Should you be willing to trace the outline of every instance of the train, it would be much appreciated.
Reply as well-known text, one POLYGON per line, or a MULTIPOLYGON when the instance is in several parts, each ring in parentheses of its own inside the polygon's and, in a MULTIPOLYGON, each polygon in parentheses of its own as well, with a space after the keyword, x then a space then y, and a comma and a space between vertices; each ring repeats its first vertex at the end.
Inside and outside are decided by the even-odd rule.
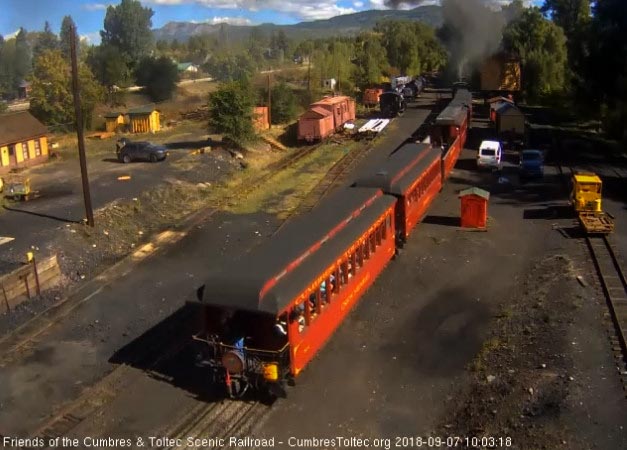
POLYGON ((403 114, 407 108, 407 104, 404 96, 400 93, 394 90, 383 92, 379 97, 379 103, 381 114, 384 118, 392 118, 403 114))
POLYGON ((471 97, 468 91, 460 90, 436 120, 431 135, 431 143, 409 142, 400 147, 374 172, 358 178, 323 199, 313 210, 288 222, 268 240, 210 275, 188 303, 196 309, 200 324, 193 338, 198 345, 198 364, 207 369, 211 382, 223 387, 225 396, 241 399, 248 391, 273 397, 286 397, 288 388, 317 354, 389 262, 395 257, 425 214, 451 172, 465 143, 470 120, 471 97))

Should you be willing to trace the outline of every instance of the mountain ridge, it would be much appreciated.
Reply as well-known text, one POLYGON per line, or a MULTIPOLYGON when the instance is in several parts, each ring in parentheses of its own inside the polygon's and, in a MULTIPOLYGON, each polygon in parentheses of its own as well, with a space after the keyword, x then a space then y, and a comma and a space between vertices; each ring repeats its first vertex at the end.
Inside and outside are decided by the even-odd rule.
POLYGON ((336 36, 354 35, 362 30, 372 28, 378 22, 384 20, 413 20, 423 22, 434 27, 439 27, 442 23, 441 7, 436 5, 426 5, 407 10, 368 10, 355 13, 336 16, 326 19, 287 25, 280 25, 269 23, 254 25, 239 25, 184 22, 169 21, 164 26, 153 31, 156 40, 177 41, 187 41, 191 36, 206 34, 218 34, 222 29, 226 33, 230 40, 240 41, 248 37, 252 29, 258 28, 266 32, 281 30, 290 38, 296 37, 303 38, 320 37, 321 32, 328 31, 336 36))

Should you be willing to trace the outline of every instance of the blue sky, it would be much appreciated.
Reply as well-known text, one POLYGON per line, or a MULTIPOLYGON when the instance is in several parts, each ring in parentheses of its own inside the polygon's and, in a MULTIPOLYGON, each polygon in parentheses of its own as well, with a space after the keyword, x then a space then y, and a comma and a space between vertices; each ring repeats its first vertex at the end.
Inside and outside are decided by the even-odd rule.
MULTIPOLYGON (((322 19, 338 15, 370 9, 385 9, 384 0, 142 0, 143 4, 153 9, 153 27, 158 28, 170 21, 206 21, 216 23, 224 21, 239 24, 270 22, 280 24, 287 24, 310 20, 322 19)), ((71 15, 77 25, 80 35, 88 37, 92 43, 100 42, 98 32, 102 26, 107 5, 120 3, 115 0, 0 0, 0 34, 5 36, 14 33, 21 25, 30 31, 43 29, 44 23, 47 19, 57 33, 64 15, 71 15)), ((425 3, 436 3, 436 0, 426 0, 425 3)), ((493 0, 500 3, 508 0, 493 0)))

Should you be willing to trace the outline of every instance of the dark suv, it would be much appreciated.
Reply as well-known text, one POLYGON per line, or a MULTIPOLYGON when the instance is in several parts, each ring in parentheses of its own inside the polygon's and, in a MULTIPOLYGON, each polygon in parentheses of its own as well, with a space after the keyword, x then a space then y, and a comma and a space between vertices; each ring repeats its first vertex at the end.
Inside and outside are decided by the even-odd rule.
POLYGON ((117 144, 117 157, 120 162, 127 163, 134 161, 146 161, 155 162, 163 160, 167 157, 167 150, 165 147, 152 144, 148 142, 132 142, 126 139, 121 139, 117 144))

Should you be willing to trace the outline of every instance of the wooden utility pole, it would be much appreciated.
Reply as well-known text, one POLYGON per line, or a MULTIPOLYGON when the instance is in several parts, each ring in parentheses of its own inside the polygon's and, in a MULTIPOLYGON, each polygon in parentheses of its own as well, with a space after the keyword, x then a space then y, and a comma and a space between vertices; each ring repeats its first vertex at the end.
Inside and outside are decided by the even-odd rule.
POLYGON ((271 127, 271 75, 272 74, 268 73, 267 81, 268 97, 267 103, 268 113, 268 120, 269 130, 271 127))
POLYGON ((308 68, 307 83, 308 93, 311 94, 311 53, 309 53, 308 62, 308 68))
POLYGON ((84 200, 87 222, 89 226, 94 227, 94 219, 89 184, 85 151, 84 134, 84 123, 82 113, 80 98, 80 93, 78 67, 76 49, 77 51, 77 44, 76 40, 77 32, 75 26, 72 26, 70 32, 70 43, 72 74, 72 90, 73 94, 78 145, 81 174, 84 200))

